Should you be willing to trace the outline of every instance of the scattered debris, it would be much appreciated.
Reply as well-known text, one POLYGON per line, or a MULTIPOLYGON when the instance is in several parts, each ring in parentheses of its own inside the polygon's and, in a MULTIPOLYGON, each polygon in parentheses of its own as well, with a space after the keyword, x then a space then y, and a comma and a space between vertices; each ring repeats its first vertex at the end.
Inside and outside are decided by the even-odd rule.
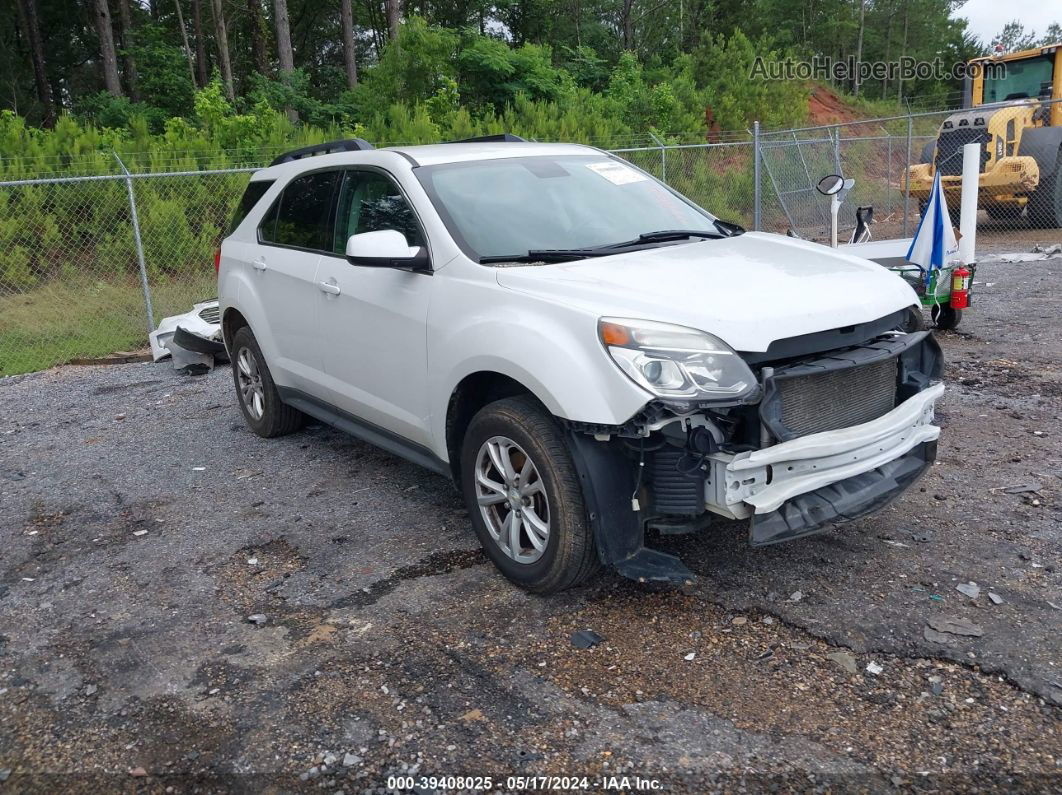
POLYGON ((577 648, 582 649, 588 649, 602 642, 606 638, 591 630, 587 629, 578 631, 573 634, 570 639, 572 645, 577 648))
POLYGON ((774 621, 773 617, 769 616, 766 616, 761 619, 762 623, 767 625, 771 625, 775 622, 774 621))
POLYGON ((128 771, 129 775, 133 777, 146 777, 148 774, 146 770, 142 767, 138 766, 138 767, 133 768, 128 771))
POLYGON ((251 566, 257 566, 259 561, 257 557, 252 557, 247 560, 247 564, 251 566))
POLYGON ((866 665, 866 671, 871 674, 876 676, 881 674, 884 670, 883 666, 876 662, 872 661, 866 665))
POLYGON ((795 603, 799 602, 803 599, 804 595, 800 590, 794 592, 789 596, 788 601, 795 603))
POLYGON ((956 586, 956 590, 972 599, 976 600, 980 593, 980 588, 975 582, 971 581, 966 583, 961 583, 956 586))
POLYGON ((927 621, 928 626, 938 632, 964 636, 979 637, 984 634, 982 628, 966 619, 949 616, 932 616, 927 621))
POLYGON ((943 683, 938 680, 930 683, 930 692, 935 696, 940 696, 943 692, 943 683))
POLYGON ((13 771, 9 768, 0 769, 0 782, 6 781, 10 776, 13 771))
POLYGON ((1035 493, 1040 491, 1041 485, 1031 483, 1029 484, 1015 485, 1002 488, 1003 493, 1010 494, 1035 493))
POLYGON ((1021 263, 1041 261, 1053 258, 1062 255, 1062 245, 1057 244, 1046 246, 1038 245, 1034 246, 1031 252, 1015 252, 1002 254, 997 257, 998 261, 1006 263, 1021 263))
POLYGON ((115 421, 122 421, 126 418, 126 414, 124 413, 120 413, 115 415, 115 421))
POLYGON ((925 530, 920 531, 913 531, 910 533, 912 540, 922 543, 927 543, 933 540, 933 531, 925 530))
POLYGON ((468 722, 473 721, 484 721, 487 719, 479 708, 475 708, 470 710, 461 716, 461 720, 468 722))
POLYGON ((147 534, 149 532, 145 529, 141 529, 139 530, 133 531, 132 535, 139 537, 147 534))
POLYGON ((268 617, 264 614, 252 614, 247 617, 247 621, 257 626, 262 626, 268 622, 268 617))
POLYGON ((696 656, 696 652, 690 652, 684 656, 684 660, 689 661, 690 661, 694 660, 696 656))
POLYGON ((847 672, 854 675, 858 672, 858 668, 855 658, 850 652, 844 651, 830 652, 827 657, 847 672))
POLYGON ((732 619, 731 624, 735 626, 741 626, 747 623, 747 618, 742 616, 738 616, 732 619))
POLYGON ((991 602, 996 605, 1000 605, 1004 602, 1003 598, 999 595, 991 591, 987 593, 991 602))
POLYGON ((89 684, 84 687, 82 692, 86 696, 93 696, 97 691, 99 687, 95 684, 89 684))
POLYGON ((887 544, 891 546, 902 548, 909 548, 909 545, 905 544, 901 542, 889 539, 882 539, 883 543, 887 544))
POLYGON ((351 767, 359 764, 362 762, 362 758, 348 751, 344 756, 342 761, 343 767, 351 767))

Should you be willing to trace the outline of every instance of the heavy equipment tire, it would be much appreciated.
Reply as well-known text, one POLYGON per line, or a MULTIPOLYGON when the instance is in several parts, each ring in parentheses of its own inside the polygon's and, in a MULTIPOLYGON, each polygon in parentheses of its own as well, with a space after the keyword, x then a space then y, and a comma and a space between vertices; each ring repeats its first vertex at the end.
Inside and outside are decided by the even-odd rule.
POLYGON ((542 594, 554 593, 577 585, 598 569, 599 561, 579 478, 561 428, 550 414, 533 398, 524 394, 490 403, 474 416, 462 441, 461 478, 466 505, 474 528, 488 557, 507 578, 525 590, 542 594))
POLYGON ((247 424, 254 433, 264 438, 271 438, 289 434, 301 428, 305 423, 306 415, 294 408, 283 403, 270 373, 259 345, 249 327, 245 326, 236 331, 231 344, 231 357, 234 382, 241 411, 247 424))
POLYGON ((1030 224, 1035 227, 1042 228, 1062 228, 1062 150, 1060 150, 1055 170, 1048 178, 1042 179, 1039 186, 1030 199, 1027 211, 1030 224))

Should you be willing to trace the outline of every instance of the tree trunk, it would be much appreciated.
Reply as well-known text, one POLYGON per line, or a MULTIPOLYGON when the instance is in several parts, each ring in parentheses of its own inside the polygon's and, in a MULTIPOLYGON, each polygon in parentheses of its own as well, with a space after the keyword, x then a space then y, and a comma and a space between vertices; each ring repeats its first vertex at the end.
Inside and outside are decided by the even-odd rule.
POLYGON ((398 35, 400 20, 400 0, 385 0, 385 6, 388 30, 388 36, 390 40, 396 39, 398 35))
POLYGON ((348 87, 353 89, 358 81, 353 30, 353 18, 351 0, 340 0, 340 5, 342 28, 342 34, 344 58, 348 87))
POLYGON ((269 75, 270 67, 266 44, 265 28, 262 12, 261 0, 247 0, 248 20, 250 31, 251 46, 254 66, 257 72, 263 75, 269 75))
POLYGON ((866 0, 858 0, 859 4, 859 22, 855 58, 856 70, 853 76, 853 95, 858 98, 860 91, 860 63, 862 58, 865 24, 866 0))
POLYGON ((122 91, 118 73, 117 58, 113 34, 111 16, 107 0, 94 0, 95 21, 99 40, 101 60, 105 89, 114 96, 122 96, 122 91))
POLYGON ((634 0, 624 0, 621 14, 621 25, 623 40, 623 50, 633 50, 634 46, 633 17, 633 8, 634 0))
POLYGON ((121 43, 123 51, 123 70, 129 96, 135 103, 140 100, 137 84, 137 74, 135 57, 132 53, 133 40, 134 36, 131 12, 129 6, 130 0, 118 0, 121 37, 121 43))
POLYGON ((226 96, 231 103, 235 98, 229 50, 226 25, 222 7, 222 0, 212 0, 212 6, 215 28, 215 35, 219 58, 219 65, 226 96))
POLYGON ((36 5, 36 0, 19 0, 18 7, 19 14, 30 49, 30 54, 37 95, 42 107, 42 125, 47 128, 54 127, 56 119, 56 111, 51 88, 47 78, 43 47, 36 5))
MULTIPOLYGON (((290 25, 287 4, 287 0, 274 0, 275 19, 277 38, 278 59, 282 75, 291 74, 294 70, 294 62, 290 31, 290 25)), ((297 112, 290 107, 285 109, 288 118, 293 122, 298 120, 297 112)))
POLYGON ((193 88, 197 87, 197 83, 194 63, 187 32, 181 7, 181 0, 174 0, 178 25, 180 29, 184 52, 187 60, 191 82, 193 88))
POLYGON ((200 0, 192 0, 193 20, 193 33, 196 43, 196 70, 199 87, 204 87, 208 81, 208 69, 206 49, 202 23, 201 4, 200 0))
MULTIPOLYGON (((894 15, 889 8, 888 19, 886 30, 885 53, 884 61, 888 64, 891 63, 890 57, 891 52, 894 15)), ((886 101, 889 87, 889 81, 887 76, 882 80, 881 93, 881 99, 886 101)))
MULTIPOLYGON (((908 41, 909 4, 908 0, 904 0, 903 7, 903 32, 900 56, 901 62, 906 53, 908 41)), ((903 83, 902 77, 898 69, 897 80, 897 102, 901 104, 903 97, 902 93, 903 83)))
POLYGON ((282 73, 291 73, 294 69, 294 63, 290 32, 290 25, 287 4, 287 0, 274 0, 276 31, 279 66, 282 73))

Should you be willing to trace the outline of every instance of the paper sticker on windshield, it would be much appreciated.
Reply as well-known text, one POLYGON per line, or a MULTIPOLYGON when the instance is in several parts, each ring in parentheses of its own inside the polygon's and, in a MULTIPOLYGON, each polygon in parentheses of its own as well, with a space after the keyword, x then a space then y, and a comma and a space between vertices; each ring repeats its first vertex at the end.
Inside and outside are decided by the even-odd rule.
POLYGON ((616 185, 623 185, 647 180, 646 176, 641 173, 618 162, 612 161, 602 161, 586 164, 588 168, 616 185))

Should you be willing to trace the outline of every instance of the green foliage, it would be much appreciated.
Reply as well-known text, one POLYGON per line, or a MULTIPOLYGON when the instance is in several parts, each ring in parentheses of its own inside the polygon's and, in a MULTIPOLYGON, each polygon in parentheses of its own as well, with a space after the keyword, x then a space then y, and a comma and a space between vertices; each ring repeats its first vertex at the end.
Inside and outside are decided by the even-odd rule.
POLYGON ((794 54, 790 51, 776 48, 770 38, 762 37, 754 42, 739 30, 728 38, 706 34, 701 44, 692 54, 692 72, 698 86, 703 88, 706 104, 710 107, 723 130, 744 129, 757 119, 764 127, 797 127, 806 117, 809 88, 793 81, 750 79, 756 58, 761 57, 766 61, 782 60, 794 54))

